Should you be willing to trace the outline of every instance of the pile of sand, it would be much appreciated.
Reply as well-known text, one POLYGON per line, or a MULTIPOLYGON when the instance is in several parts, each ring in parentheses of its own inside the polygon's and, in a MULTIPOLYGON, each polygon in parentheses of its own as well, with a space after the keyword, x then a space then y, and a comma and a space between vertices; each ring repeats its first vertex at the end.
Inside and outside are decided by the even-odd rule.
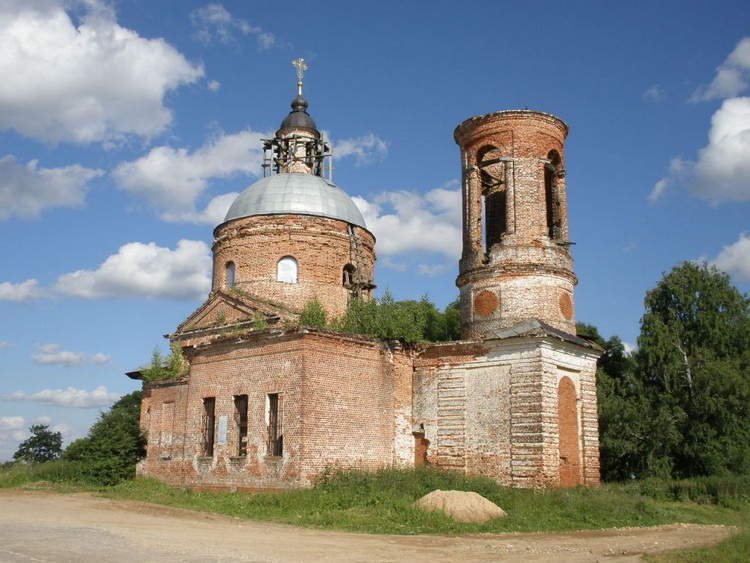
POLYGON ((435 490, 415 502, 415 507, 428 511, 440 511, 452 518, 459 521, 473 523, 481 523, 507 515, 504 510, 480 495, 474 492, 435 490))

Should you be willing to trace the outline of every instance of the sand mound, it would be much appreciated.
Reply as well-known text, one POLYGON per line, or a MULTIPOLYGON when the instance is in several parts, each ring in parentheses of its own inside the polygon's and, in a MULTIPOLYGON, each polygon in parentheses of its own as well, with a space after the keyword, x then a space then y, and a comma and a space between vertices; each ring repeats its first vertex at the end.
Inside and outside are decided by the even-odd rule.
POLYGON ((453 519, 464 522, 477 523, 483 523, 489 520, 505 516, 505 512, 495 504, 474 492, 435 490, 415 502, 414 506, 427 511, 441 511, 453 519))

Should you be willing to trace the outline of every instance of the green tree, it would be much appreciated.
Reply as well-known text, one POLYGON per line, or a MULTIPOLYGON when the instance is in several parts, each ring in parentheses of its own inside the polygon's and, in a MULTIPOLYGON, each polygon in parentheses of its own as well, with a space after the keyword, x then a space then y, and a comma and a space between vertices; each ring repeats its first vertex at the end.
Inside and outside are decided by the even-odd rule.
POLYGON ((152 359, 148 368, 142 370, 142 377, 143 381, 150 382, 164 380, 177 379, 188 373, 189 366, 178 343, 172 342, 170 345, 170 354, 165 358, 158 347, 155 347, 152 353, 152 359))
POLYGON ((641 461, 640 474, 679 477, 727 473, 750 473, 750 347, 750 300, 731 285, 729 277, 714 267, 685 262, 675 267, 646 296, 637 356, 637 376, 646 403, 648 424, 640 450, 641 461))
POLYGON ((64 459, 81 463, 83 476, 94 482, 103 485, 112 485, 121 481, 134 478, 136 464, 145 454, 146 441, 140 429, 140 407, 143 393, 135 391, 119 399, 108 411, 101 413, 97 422, 91 427, 87 436, 70 444, 63 454, 64 459))
POLYGON ((31 434, 29 438, 20 443, 18 448, 13 457, 16 460, 25 463, 43 463, 58 458, 62 450, 62 436, 60 432, 56 432, 50 431, 48 425, 32 425, 29 430, 31 434))
POLYGON ((644 403, 642 388, 635 376, 635 362, 617 335, 605 340, 594 325, 577 323, 577 335, 597 343, 604 350, 597 363, 597 391, 600 443, 600 462, 602 479, 606 481, 615 481, 631 478, 640 467, 641 447, 645 431, 643 415, 644 403))
POLYGON ((301 314, 299 322, 301 326, 306 326, 324 328, 327 326, 327 315, 322 305, 318 299, 314 298, 306 304, 301 314))
POLYGON ((447 307, 445 313, 441 313, 425 295, 418 301, 411 300, 397 301, 387 288, 381 297, 369 301, 355 300, 351 302, 343 319, 331 324, 332 328, 367 335, 386 340, 398 340, 409 343, 424 342, 435 342, 458 339, 460 332, 460 313, 455 302, 447 307))

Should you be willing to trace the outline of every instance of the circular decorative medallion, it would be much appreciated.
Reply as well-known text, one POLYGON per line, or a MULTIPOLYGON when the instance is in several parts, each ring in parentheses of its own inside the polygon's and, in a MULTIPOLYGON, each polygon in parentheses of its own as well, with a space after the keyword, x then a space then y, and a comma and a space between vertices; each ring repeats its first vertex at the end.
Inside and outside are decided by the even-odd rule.
POLYGON ((567 320, 572 320, 574 311, 572 298, 570 294, 564 292, 560 294, 559 301, 559 305, 562 316, 567 320))
POLYGON ((497 310, 499 303, 499 298, 493 291, 483 290, 474 296, 474 310, 477 315, 484 317, 488 316, 497 310))

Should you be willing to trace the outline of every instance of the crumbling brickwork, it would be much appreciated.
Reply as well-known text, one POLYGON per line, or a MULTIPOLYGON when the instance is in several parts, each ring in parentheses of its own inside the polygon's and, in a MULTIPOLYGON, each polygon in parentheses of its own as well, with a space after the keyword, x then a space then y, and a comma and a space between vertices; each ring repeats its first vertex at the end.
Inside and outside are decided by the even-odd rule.
MULTIPOLYGON (((286 212, 240 214, 215 228, 213 285, 209 298, 170 335, 189 360, 189 373, 181 380, 145 384, 140 424, 149 437, 147 455, 138 472, 188 487, 250 489, 308 486, 329 467, 354 467, 371 470, 386 466, 433 465, 470 474, 486 475, 505 485, 522 487, 596 485, 599 481, 598 433, 595 376, 599 347, 575 335, 574 288, 577 282, 569 249, 564 158, 565 123, 550 114, 525 110, 493 113, 464 121, 454 133, 462 155, 463 248, 458 277, 463 341, 407 347, 396 343, 295 325, 304 306, 316 297, 331 317, 341 316, 352 298, 370 298, 376 242, 359 217, 357 226, 340 219, 335 204, 320 216, 286 212)), ((324 155, 305 152, 322 145, 301 93, 286 121, 303 123, 303 129, 284 128, 266 145, 276 151, 269 164, 279 174, 314 173, 324 155)))
POLYGON ((159 476, 173 483, 200 487, 271 488, 308 485, 328 467, 357 467, 371 469, 403 463, 413 458, 413 442, 410 412, 411 392, 411 370, 407 351, 391 349, 371 339, 348 337, 324 331, 261 331, 251 338, 216 341, 192 352, 189 381, 147 386, 146 398, 143 403, 142 424, 148 435, 148 456, 139 469, 142 474, 159 476), (278 395, 283 402, 282 423, 283 447, 280 456, 272 455, 268 447, 269 395, 278 395), (242 455, 234 397, 248 396, 246 455, 242 455), (206 439, 204 398, 215 398, 213 454, 207 456, 204 447, 206 439), (397 411, 408 417, 405 422, 394 415, 397 411))
MULTIPOLYGON (((257 297, 272 301, 295 311, 301 311, 310 300, 317 298, 330 316, 338 317, 344 314, 352 291, 345 285, 344 268, 359 263, 360 267, 371 274, 375 263, 374 236, 364 229, 350 225, 343 221, 323 217, 307 215, 278 214, 245 217, 221 224, 215 229, 213 246, 214 262, 212 290, 226 287, 226 264, 234 263, 234 287, 257 297), (286 257, 294 257, 298 266, 297 280, 293 283, 277 280, 279 260, 286 257), (352 228, 358 241, 352 242, 352 228), (359 252, 354 249, 357 243, 359 252)), ((369 291, 363 296, 369 299, 369 291)))
POLYGON ((491 338, 495 330, 510 327, 527 319, 536 318, 567 332, 575 334, 573 290, 577 282, 569 250, 564 159, 564 141, 568 131, 567 125, 555 116, 539 112, 526 110, 499 112, 469 119, 457 127, 454 136, 461 149, 463 185, 463 247, 458 280, 462 319, 462 338, 491 338))

